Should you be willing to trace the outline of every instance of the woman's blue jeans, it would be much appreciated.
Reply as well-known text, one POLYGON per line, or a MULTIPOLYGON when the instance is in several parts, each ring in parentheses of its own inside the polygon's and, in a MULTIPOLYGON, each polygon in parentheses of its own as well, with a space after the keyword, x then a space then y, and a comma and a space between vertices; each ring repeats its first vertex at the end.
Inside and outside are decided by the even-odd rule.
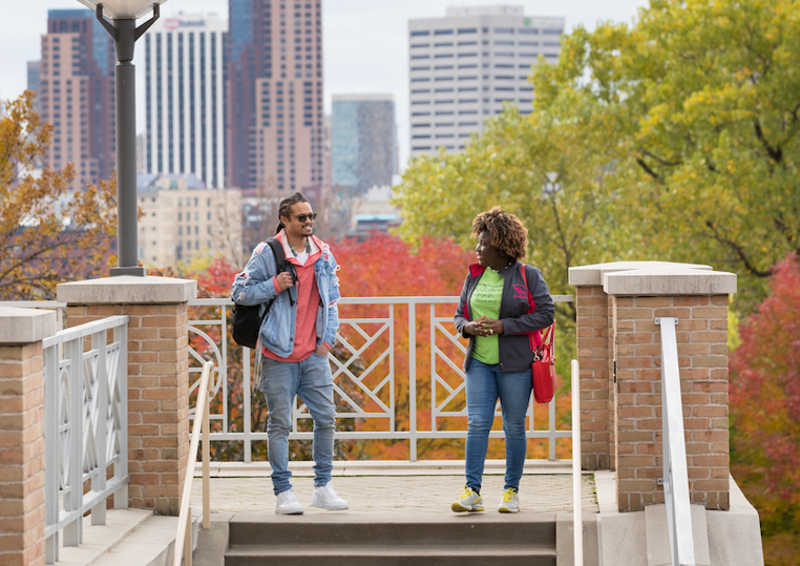
POLYGON ((527 446, 525 423, 526 414, 532 390, 532 376, 530 368, 522 372, 508 373, 501 373, 499 364, 485 364, 473 358, 466 373, 466 389, 468 421, 465 462, 467 486, 476 491, 480 491, 488 445, 489 433, 493 423, 496 403, 499 397, 501 403, 506 450, 506 458, 505 489, 512 488, 518 490, 526 456, 527 446))

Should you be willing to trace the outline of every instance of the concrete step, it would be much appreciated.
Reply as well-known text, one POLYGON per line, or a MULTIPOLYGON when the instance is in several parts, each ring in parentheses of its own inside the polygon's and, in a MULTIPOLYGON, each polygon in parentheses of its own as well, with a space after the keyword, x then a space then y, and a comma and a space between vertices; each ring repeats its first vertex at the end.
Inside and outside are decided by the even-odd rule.
POLYGON ((289 566, 306 566, 312 564, 322 566, 414 566, 556 566, 556 554, 554 549, 521 544, 505 545, 472 543, 467 545, 445 544, 407 544, 379 545, 369 542, 359 545, 313 545, 309 547, 278 547, 274 545, 242 545, 230 548, 225 554, 225 566, 270 566, 274 565, 289 566))
POLYGON ((555 566, 555 513, 523 513, 512 515, 493 513, 432 515, 428 514, 391 514, 331 512, 296 516, 234 514, 230 522, 230 545, 225 554, 225 566, 282 565, 288 566, 313 564, 317 566, 406 565, 412 566, 493 565, 555 566))
POLYGON ((60 547, 57 566, 166 566, 171 565, 178 518, 174 517, 166 517, 154 516, 152 510, 130 509, 109 509, 106 513, 106 525, 91 525, 91 516, 83 517, 83 541, 80 546, 60 547))

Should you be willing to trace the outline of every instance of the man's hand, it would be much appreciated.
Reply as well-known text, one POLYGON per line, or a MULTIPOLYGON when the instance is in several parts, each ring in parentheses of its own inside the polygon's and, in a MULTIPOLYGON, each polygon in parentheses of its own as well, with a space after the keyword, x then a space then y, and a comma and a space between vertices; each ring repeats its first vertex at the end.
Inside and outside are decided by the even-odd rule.
POLYGON ((323 343, 315 349, 315 353, 321 356, 327 356, 330 351, 329 347, 323 343))
POLYGON ((279 288, 281 292, 295 285, 291 273, 287 272, 283 272, 275 276, 275 279, 279 288))

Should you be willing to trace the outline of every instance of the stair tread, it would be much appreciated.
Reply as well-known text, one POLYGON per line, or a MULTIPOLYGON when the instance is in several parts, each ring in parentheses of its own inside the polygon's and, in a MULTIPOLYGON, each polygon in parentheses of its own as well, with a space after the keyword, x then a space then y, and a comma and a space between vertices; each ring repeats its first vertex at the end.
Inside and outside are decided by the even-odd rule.
POLYGON ((321 525, 326 524, 438 524, 462 523, 493 524, 499 523, 510 524, 522 524, 555 523, 555 513, 549 512, 521 512, 517 514, 483 513, 444 513, 440 514, 416 513, 399 514, 379 513, 364 513, 344 511, 330 511, 322 513, 309 513, 302 515, 280 515, 272 513, 256 514, 236 513, 231 520, 231 525, 248 524, 280 524, 284 523, 321 525))
POLYGON ((318 545, 310 544, 300 549, 294 545, 289 546, 256 544, 231 546, 224 555, 232 557, 253 556, 306 556, 310 557, 329 556, 395 556, 401 554, 405 556, 446 556, 468 552, 470 556, 482 555, 493 556, 556 556, 556 551, 552 546, 531 544, 497 544, 485 543, 464 545, 443 543, 411 545, 400 543, 390 544, 329 545, 318 545))

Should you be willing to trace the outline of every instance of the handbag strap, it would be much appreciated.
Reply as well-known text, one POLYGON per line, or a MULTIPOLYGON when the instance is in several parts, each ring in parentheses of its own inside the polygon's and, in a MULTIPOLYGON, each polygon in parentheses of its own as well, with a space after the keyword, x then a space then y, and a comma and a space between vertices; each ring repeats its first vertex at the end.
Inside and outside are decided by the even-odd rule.
MULTIPOLYGON (((534 301, 527 284, 525 265, 521 263, 521 272, 529 306, 528 314, 535 312, 536 309, 534 301)), ((530 333, 528 333, 531 350, 534 351, 541 347, 542 343, 541 329, 530 333)))
MULTIPOLYGON (((544 349, 552 349, 553 336, 555 320, 552 325, 548 326, 544 331, 538 330, 529 333, 529 340, 531 348, 535 355, 541 357, 540 354, 544 349)), ((529 304, 529 309, 528 314, 535 312, 535 304, 527 284, 525 265, 521 263, 521 272, 529 304)))

